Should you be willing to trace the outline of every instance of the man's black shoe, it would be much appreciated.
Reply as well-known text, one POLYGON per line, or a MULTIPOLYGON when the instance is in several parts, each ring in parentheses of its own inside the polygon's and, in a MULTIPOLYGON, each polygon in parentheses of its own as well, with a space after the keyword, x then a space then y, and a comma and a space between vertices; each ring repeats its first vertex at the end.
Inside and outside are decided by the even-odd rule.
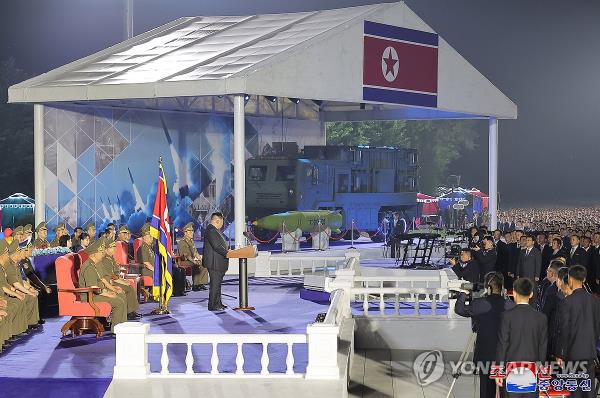
POLYGON ((226 309, 226 307, 222 306, 218 306, 220 307, 208 308, 210 312, 211 311, 225 311, 226 309))
POLYGON ((206 286, 204 285, 200 285, 199 289, 204 291, 208 290, 206 286))
POLYGON ((127 319, 131 321, 140 319, 142 317, 139 314, 135 313, 130 313, 127 315, 127 319))
POLYGON ((45 320, 41 319, 38 321, 39 326, 40 325, 41 325, 45 324, 45 320))

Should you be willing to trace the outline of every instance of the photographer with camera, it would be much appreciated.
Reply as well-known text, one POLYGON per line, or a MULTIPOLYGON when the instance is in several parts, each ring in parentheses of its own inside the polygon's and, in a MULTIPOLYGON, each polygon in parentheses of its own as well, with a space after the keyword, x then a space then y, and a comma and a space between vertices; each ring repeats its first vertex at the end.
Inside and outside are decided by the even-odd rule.
POLYGON ((477 261, 479 268, 480 275, 479 280, 483 281, 484 278, 489 272, 496 271, 497 254, 494 245, 494 239, 490 236, 485 236, 482 241, 483 248, 481 249, 478 245, 473 249, 476 261, 477 261))
POLYGON ((455 273, 459 279, 463 279, 475 284, 479 281, 479 267, 477 263, 473 258, 471 249, 466 248, 462 248, 460 254, 460 258, 451 258, 449 261, 450 265, 452 265, 452 269, 455 273))
POLYGON ((485 296, 473 299, 470 291, 462 290, 457 299, 455 307, 455 314, 472 319, 472 329, 477 335, 474 350, 473 361, 477 364, 482 363, 483 367, 479 368, 480 388, 480 398, 494 398, 496 394, 495 381, 489 378, 490 363, 495 360, 498 341, 498 332, 500 324, 501 313, 514 307, 514 303, 502 295, 504 282, 503 274, 496 272, 490 272, 485 275, 484 282, 485 296))

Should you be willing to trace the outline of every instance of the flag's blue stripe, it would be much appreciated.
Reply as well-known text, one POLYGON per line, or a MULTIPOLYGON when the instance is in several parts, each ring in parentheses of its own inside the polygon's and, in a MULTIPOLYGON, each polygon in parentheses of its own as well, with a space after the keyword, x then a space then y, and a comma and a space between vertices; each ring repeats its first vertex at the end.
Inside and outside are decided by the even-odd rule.
POLYGON ((367 101, 372 101, 390 103, 403 104, 428 107, 437 107, 437 95, 416 93, 402 91, 381 89, 377 88, 363 87, 363 99, 367 101))
POLYGON ((438 46, 438 35, 434 33, 420 31, 401 27, 384 24, 376 23, 368 21, 364 21, 364 33, 376 36, 406 41, 434 46, 438 46))

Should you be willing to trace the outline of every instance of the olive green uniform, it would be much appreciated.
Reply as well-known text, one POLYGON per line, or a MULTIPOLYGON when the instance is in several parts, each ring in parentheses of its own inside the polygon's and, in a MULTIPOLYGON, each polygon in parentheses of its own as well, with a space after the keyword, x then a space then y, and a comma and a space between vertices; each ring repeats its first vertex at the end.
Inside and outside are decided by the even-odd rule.
MULTIPOLYGON (((25 294, 25 301, 24 299, 25 307, 25 315, 28 325, 34 325, 38 323, 40 319, 39 314, 38 298, 29 294, 25 294)), ((10 258, 6 265, 6 276, 7 280, 10 285, 17 283, 24 287, 23 281, 17 267, 16 263, 10 258)))
MULTIPOLYGON (((139 263, 142 264, 147 262, 154 266, 155 259, 155 255, 151 247, 145 243, 141 243, 143 244, 138 248, 137 257, 139 263)), ((142 276, 148 276, 152 277, 154 272, 142 266, 141 271, 142 276)))
POLYGON ((8 281, 6 272, 4 266, 0 265, 0 297, 6 299, 8 303, 6 311, 9 315, 4 319, 7 323, 8 333, 11 336, 15 336, 26 331, 28 327, 25 315, 25 301, 22 301, 17 298, 8 296, 3 290, 4 287, 11 288, 12 286, 8 281))
MULTIPOLYGON (((125 302, 127 305, 127 313, 136 312, 139 308, 136 291, 131 285, 127 284, 114 283, 114 286, 117 286, 123 289, 123 293, 118 294, 125 302)), ((120 277, 120 268, 112 256, 105 256, 98 270, 101 277, 111 280, 113 276, 120 277)))
MULTIPOLYGON (((101 275, 99 269, 100 265, 93 262, 91 258, 82 265, 79 277, 79 287, 98 287, 103 289, 103 293, 107 291, 101 279, 101 275)), ((114 331, 114 326, 127 321, 127 309, 125 301, 119 297, 108 297, 100 294, 94 293, 94 302, 105 302, 110 304, 112 308, 112 314, 111 331, 114 331)), ((87 301, 87 294, 83 293, 82 296, 82 301, 87 301)))
POLYGON ((200 256, 194 243, 191 239, 182 238, 178 243, 177 249, 179 254, 183 259, 182 265, 192 265, 192 277, 194 286, 203 285, 208 283, 208 270, 202 266, 202 261, 200 256))

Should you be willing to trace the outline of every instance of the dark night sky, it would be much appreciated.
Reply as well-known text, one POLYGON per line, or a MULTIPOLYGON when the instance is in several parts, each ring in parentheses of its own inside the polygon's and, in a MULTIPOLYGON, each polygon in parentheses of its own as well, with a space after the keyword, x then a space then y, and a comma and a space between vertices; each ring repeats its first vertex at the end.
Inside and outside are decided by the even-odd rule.
MULTIPOLYGON (((571 205, 600 203, 600 182, 595 178, 599 166, 600 134, 598 119, 600 115, 600 0, 408 0, 408 5, 469 61, 519 106, 519 118, 515 121, 500 121, 500 166, 499 187, 502 205, 571 205)), ((39 74, 104 48, 121 40, 123 35, 122 0, 4 0, 0 5, 0 59, 14 56, 19 66, 32 74, 39 74)), ((134 30, 137 34, 182 16, 242 14, 301 11, 376 3, 382 1, 348 0, 221 0, 136 0, 134 30)), ((479 149, 451 165, 449 172, 461 174, 464 185, 486 188, 487 184, 487 130, 483 129, 480 136, 479 149)))

